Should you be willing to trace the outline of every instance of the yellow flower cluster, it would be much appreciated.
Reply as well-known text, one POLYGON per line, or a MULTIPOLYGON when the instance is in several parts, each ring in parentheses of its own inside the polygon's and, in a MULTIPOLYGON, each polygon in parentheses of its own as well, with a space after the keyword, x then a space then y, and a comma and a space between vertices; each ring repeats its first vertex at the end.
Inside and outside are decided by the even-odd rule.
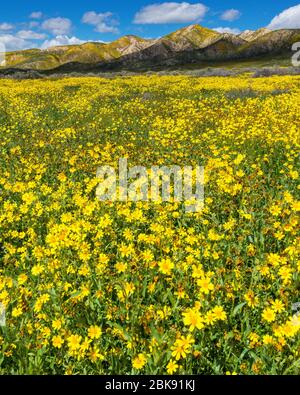
POLYGON ((57 80, 18 81, 0 80, 0 302, 6 312, 6 327, 0 327, 0 373, 41 374, 127 374, 134 373, 157 374, 290 374, 299 372, 300 318, 295 307, 300 301, 300 163, 299 159, 300 137, 300 77, 251 78, 246 75, 241 77, 209 78, 148 76, 109 79, 91 78, 70 78, 57 80), (102 165, 117 167, 119 158, 126 157, 130 166, 141 165, 149 168, 154 165, 205 166, 205 206, 200 213, 188 213, 181 202, 101 202, 96 198, 97 168, 102 165))

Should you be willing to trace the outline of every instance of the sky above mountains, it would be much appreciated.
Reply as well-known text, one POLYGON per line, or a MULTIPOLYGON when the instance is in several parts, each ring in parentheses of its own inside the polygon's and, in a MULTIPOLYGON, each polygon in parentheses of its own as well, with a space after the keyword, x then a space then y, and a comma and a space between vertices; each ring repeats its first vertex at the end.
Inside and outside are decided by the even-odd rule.
POLYGON ((133 34, 148 38, 156 38, 169 33, 190 24, 198 23, 203 26, 223 32, 230 32, 235 34, 248 29, 255 30, 262 27, 267 27, 271 29, 292 28, 300 28, 300 5, 298 1, 276 0, 262 0, 258 2, 234 0, 224 1, 211 0, 197 1, 178 1, 163 2, 147 0, 137 0, 130 2, 120 1, 87 0, 83 1, 55 0, 42 2, 35 0, 16 0, 12 3, 7 2, 2 7, 0 15, 0 44, 4 45, 8 51, 30 48, 45 48, 57 45, 78 44, 88 41, 112 41, 123 35, 133 34))

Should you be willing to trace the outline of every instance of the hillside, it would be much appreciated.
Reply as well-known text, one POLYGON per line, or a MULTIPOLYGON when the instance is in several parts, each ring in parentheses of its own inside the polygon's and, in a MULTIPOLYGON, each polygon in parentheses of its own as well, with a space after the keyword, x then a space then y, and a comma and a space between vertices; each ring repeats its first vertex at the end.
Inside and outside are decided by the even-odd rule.
POLYGON ((9 69, 45 71, 47 73, 73 72, 71 71, 82 72, 113 71, 126 69, 131 70, 150 70, 156 67, 169 67, 196 64, 200 67, 207 62, 234 61, 243 61, 269 57, 271 65, 273 59, 288 59, 292 56, 291 48, 293 43, 300 41, 300 29, 287 29, 272 31, 263 28, 256 31, 246 31, 238 35, 217 32, 197 25, 192 25, 178 30, 156 40, 148 40, 132 35, 124 36, 113 42, 109 43, 88 42, 80 45, 76 45, 53 47, 45 50, 35 49, 8 53, 6 57, 6 69, 2 73, 10 73, 9 69))
POLYGON ((270 58, 270 66, 274 61, 278 62, 278 57, 284 59, 291 59, 292 53, 292 43, 300 41, 300 29, 274 31, 261 35, 252 41, 247 41, 240 37, 229 33, 220 34, 213 39, 209 45, 191 49, 191 48, 180 51, 174 50, 165 38, 161 39, 151 46, 143 50, 120 58, 111 62, 99 64, 98 68, 106 70, 116 70, 126 68, 131 70, 142 69, 151 69, 151 67, 167 67, 197 64, 199 67, 208 62, 210 63, 222 61, 237 61, 257 59, 261 57, 270 58))
POLYGON ((96 63, 105 61, 109 61, 145 48, 154 42, 150 40, 145 40, 139 37, 128 35, 130 36, 125 36, 111 43, 105 44, 107 43, 88 42, 80 45, 76 45, 52 47, 44 50, 36 49, 21 51, 11 52, 6 55, 6 59, 7 67, 15 67, 23 69, 44 70, 51 69, 70 62, 89 63, 96 63))
POLYGON ((255 40, 258 39, 266 34, 271 33, 271 30, 264 28, 262 28, 255 31, 251 30, 247 30, 243 32, 239 35, 239 37, 246 41, 250 42, 255 40))
POLYGON ((216 31, 205 28, 199 25, 193 25, 180 29, 164 37, 162 40, 171 42, 175 51, 179 51, 191 49, 203 48, 209 45, 217 39, 222 35, 216 31))

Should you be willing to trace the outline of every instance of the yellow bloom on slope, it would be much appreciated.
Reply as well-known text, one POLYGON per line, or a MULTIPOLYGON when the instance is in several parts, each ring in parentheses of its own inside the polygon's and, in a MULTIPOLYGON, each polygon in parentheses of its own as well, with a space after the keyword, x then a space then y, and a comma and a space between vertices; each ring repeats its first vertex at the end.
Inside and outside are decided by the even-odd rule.
POLYGON ((115 267, 118 273, 123 273, 125 272, 127 268, 127 264, 123 262, 117 262, 115 265, 115 267))
POLYGON ((205 294, 210 294, 208 293, 214 289, 214 287, 212 283, 211 284, 210 278, 205 278, 205 277, 203 278, 198 280, 197 283, 200 288, 200 292, 204 293, 205 294))
POLYGON ((159 267, 160 272, 166 275, 170 275, 174 267, 174 263, 168 258, 160 261, 158 265, 159 267))
POLYGON ((88 336, 92 339, 99 339, 102 333, 102 331, 100 327, 98 326, 90 326, 88 330, 88 336))
POLYGON ((89 357, 92 362, 96 362, 98 360, 103 360, 104 358, 103 354, 100 353, 98 349, 92 349, 89 354, 89 357))
POLYGON ((227 317, 226 313, 223 308, 222 306, 216 306, 212 311, 214 315, 217 320, 225 321, 227 317))
POLYGON ((276 315, 273 309, 271 308, 267 308, 263 310, 262 317, 265 321, 270 322, 271 322, 275 321, 276 315))
POLYGON ((147 360, 146 356, 142 353, 139 354, 133 359, 132 364, 133 368, 139 370, 143 368, 146 364, 147 360))
POLYGON ((20 317, 18 316, 22 315, 22 308, 20 307, 17 307, 13 308, 12 312, 12 316, 15 318, 20 317))
POLYGON ((73 351, 74 351, 80 348, 80 344, 82 337, 78 335, 73 335, 69 336, 67 340, 68 340, 68 345, 70 350, 73 351))
POLYGON ((210 310, 206 313, 205 318, 205 320, 206 324, 210 325, 215 324, 213 323, 217 320, 216 319, 214 312, 211 310, 210 310))
POLYGON ((60 349, 62 346, 64 342, 64 340, 60 337, 62 336, 54 336, 52 339, 52 343, 54 347, 60 349))
POLYGON ((53 329, 57 330, 61 329, 62 324, 61 320, 57 319, 52 321, 52 325, 53 329))
POLYGON ((284 306, 283 302, 277 299, 274 301, 272 301, 272 307, 274 311, 274 312, 279 313, 283 312, 284 310, 284 306))
POLYGON ((176 340, 174 344, 171 349, 172 351, 172 355, 177 361, 181 358, 186 358, 187 354, 191 352, 191 346, 194 342, 194 340, 191 335, 187 335, 186 337, 182 336, 176 340))
POLYGON ((258 297, 256 296, 252 290, 249 290, 244 296, 244 297, 246 301, 248 306, 252 308, 253 308, 258 305, 259 301, 258 297))
POLYGON ((30 192, 27 192, 23 194, 22 197, 23 202, 24 202, 28 205, 29 205, 35 200, 35 196, 34 193, 30 192))
POLYGON ((299 212, 300 210, 300 201, 295 201, 292 205, 292 210, 295 212, 299 212))
POLYGON ((282 210, 280 206, 276 205, 272 205, 274 206, 271 206, 270 210, 269 210, 272 215, 275 216, 279 216, 282 210))
POLYGON ((274 343, 274 340, 272 336, 268 335, 264 335, 263 338, 263 344, 266 345, 270 345, 274 343))
POLYGON ((184 325, 189 326, 189 330, 192 332, 195 328, 200 329, 202 329, 204 326, 204 320, 199 311, 195 309, 187 309, 183 314, 183 321, 184 325))
POLYGON ((176 361, 172 360, 170 360, 167 366, 167 373, 171 375, 178 370, 179 366, 176 361))

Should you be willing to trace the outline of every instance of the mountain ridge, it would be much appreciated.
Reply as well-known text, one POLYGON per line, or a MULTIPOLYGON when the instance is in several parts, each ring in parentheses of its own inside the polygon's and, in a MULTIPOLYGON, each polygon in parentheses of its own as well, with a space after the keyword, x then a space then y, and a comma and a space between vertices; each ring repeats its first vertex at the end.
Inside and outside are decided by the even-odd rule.
POLYGON ((223 33, 194 24, 177 30, 157 39, 145 39, 135 35, 126 35, 110 43, 88 42, 78 45, 60 46, 44 49, 33 49, 11 52, 6 54, 6 69, 34 70, 47 72, 73 69, 80 70, 87 70, 91 69, 108 70, 127 68, 131 69, 148 68, 159 65, 163 67, 185 64, 192 64, 203 61, 211 61, 245 59, 268 55, 271 57, 280 54, 286 57, 291 55, 291 47, 294 42, 300 41, 300 29, 284 29, 272 31, 265 28, 259 29, 255 31, 247 30, 238 35, 223 33))

